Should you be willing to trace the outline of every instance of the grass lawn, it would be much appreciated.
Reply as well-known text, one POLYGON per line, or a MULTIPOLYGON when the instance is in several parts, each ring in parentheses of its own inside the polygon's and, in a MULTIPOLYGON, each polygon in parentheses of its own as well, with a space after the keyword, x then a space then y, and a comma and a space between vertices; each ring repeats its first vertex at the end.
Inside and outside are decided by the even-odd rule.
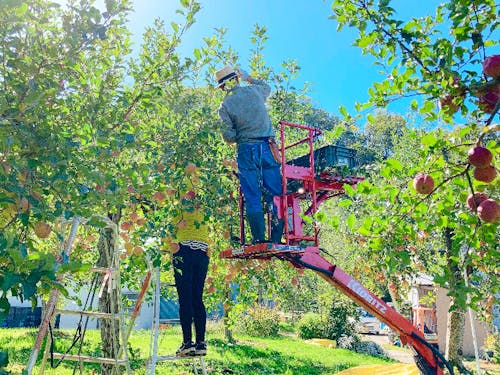
MULTIPOLYGON (((208 326, 208 353, 205 359, 208 373, 214 375, 240 374, 249 375, 266 374, 307 375, 334 374, 350 367, 367 364, 389 363, 394 361, 358 354, 347 350, 329 348, 311 344, 299 339, 286 335, 270 338, 264 338, 236 335, 237 344, 231 345, 226 342, 219 326, 208 326)), ((9 351, 9 364, 6 369, 13 374, 21 374, 28 360, 37 331, 36 329, 0 329, 0 351, 9 351)), ((129 355, 135 374, 145 374, 146 363, 150 352, 150 331, 138 331, 133 332, 130 341, 129 355)), ((180 327, 173 327, 161 331, 159 339, 159 355, 163 356, 172 355, 181 343, 180 327)), ((191 360, 185 360, 158 362, 156 374, 177 375, 193 373, 191 360)), ((85 344, 81 354, 95 356, 100 354, 99 343, 101 334, 95 330, 87 330, 85 337, 85 344)), ((55 342, 55 352, 64 352, 71 344, 74 331, 68 330, 58 330, 55 342)), ((65 361, 58 367, 53 370, 48 362, 44 374, 72 375, 75 362, 65 361)), ((86 363, 84 374, 99 374, 99 365, 86 363)), ((33 374, 39 374, 37 366, 33 374)), ((75 347, 70 353, 76 353, 75 347)), ((80 374, 78 367, 75 374, 80 374)))

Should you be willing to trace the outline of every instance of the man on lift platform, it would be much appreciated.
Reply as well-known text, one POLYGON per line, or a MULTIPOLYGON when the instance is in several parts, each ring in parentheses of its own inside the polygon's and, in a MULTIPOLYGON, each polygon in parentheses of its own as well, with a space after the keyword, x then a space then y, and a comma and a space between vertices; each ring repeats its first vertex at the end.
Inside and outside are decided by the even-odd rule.
MULTIPOLYGON (((453 369, 436 347, 427 341, 424 332, 419 331, 411 322, 345 272, 337 265, 332 263, 320 254, 326 251, 320 247, 317 226, 311 235, 303 232, 304 216, 314 216, 320 204, 330 198, 336 197, 345 193, 345 185, 353 186, 365 179, 360 176, 343 175, 329 169, 328 166, 344 165, 344 150, 331 146, 313 150, 313 138, 318 135, 318 129, 309 126, 280 121, 281 151, 283 152, 292 147, 304 144, 309 145, 309 154, 283 163, 283 186, 287 186, 286 197, 280 197, 282 206, 280 210, 284 211, 287 218, 285 244, 276 243, 246 246, 236 249, 227 249, 220 252, 219 257, 227 259, 269 259, 273 258, 287 261, 299 269, 310 269, 316 273, 398 334, 402 343, 413 347, 415 354, 415 361, 419 370, 426 375, 443 375, 444 366, 453 375, 453 369), (287 145, 285 141, 285 126, 303 130, 307 133, 307 137, 287 145), (293 189, 288 188, 289 180, 296 182, 293 189)), ((224 139, 234 139, 238 144, 238 166, 243 171, 247 170, 240 159, 249 156, 240 153, 243 149, 236 139, 238 133, 232 128, 228 128, 224 139), (236 133, 230 138, 231 130, 236 133)), ((230 123, 238 113, 227 112, 223 102, 220 113, 222 118, 226 117, 226 123, 230 123)), ((218 76, 219 85, 223 85, 226 76, 237 77, 235 71, 227 70, 228 74, 218 76)), ((260 142, 258 147, 264 154, 265 142, 260 142)), ((258 211, 250 209, 247 201, 247 215, 258 211)), ((258 234, 254 224, 251 234, 258 234)), ((247 193, 242 187, 243 194, 247 193)))
POLYGON ((280 243, 282 238, 284 223, 283 219, 279 217, 277 208, 273 201, 274 196, 281 195, 282 189, 281 180, 280 161, 272 151, 275 137, 275 133, 266 107, 265 102, 271 91, 270 86, 263 81, 251 77, 243 70, 236 71, 228 65, 214 74, 218 87, 226 92, 226 96, 219 108, 219 117, 226 127, 222 132, 223 138, 227 143, 237 143, 237 160, 241 190, 245 199, 246 216, 251 230, 253 244, 267 242, 280 243), (265 223, 262 199, 263 197, 267 206, 272 207, 271 224, 271 237, 269 242, 265 240, 265 223), (240 79, 249 83, 245 86, 240 86, 240 79))

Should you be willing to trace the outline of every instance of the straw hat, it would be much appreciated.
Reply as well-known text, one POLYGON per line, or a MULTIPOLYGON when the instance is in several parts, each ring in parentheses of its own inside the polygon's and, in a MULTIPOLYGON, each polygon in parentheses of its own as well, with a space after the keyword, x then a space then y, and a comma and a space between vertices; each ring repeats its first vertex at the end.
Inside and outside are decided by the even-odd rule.
POLYGON ((235 77, 237 77, 237 73, 228 65, 227 65, 215 73, 215 79, 217 82, 217 87, 218 87, 222 86, 225 82, 226 81, 235 77))

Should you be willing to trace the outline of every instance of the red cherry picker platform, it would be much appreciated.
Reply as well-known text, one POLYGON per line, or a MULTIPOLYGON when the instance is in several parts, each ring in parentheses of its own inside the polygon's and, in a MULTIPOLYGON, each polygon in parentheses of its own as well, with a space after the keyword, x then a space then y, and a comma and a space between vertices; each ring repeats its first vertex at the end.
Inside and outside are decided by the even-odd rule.
POLYGON ((321 136, 321 130, 310 126, 280 121, 280 144, 282 171, 282 195, 275 198, 280 214, 284 219, 284 244, 269 243, 249 244, 245 243, 244 198, 240 192, 239 208, 240 214, 240 247, 221 252, 220 258, 268 259, 275 258, 289 262, 299 269, 310 269, 345 294, 356 303, 385 323, 395 332, 399 334, 402 344, 408 345, 413 349, 415 361, 421 373, 425 375, 442 375, 445 367, 454 375, 453 369, 436 347, 428 342, 423 334, 407 319, 345 272, 338 266, 330 262, 321 255, 318 238, 318 229, 314 222, 313 218, 320 204, 330 198, 344 194, 344 185, 356 186, 364 177, 346 176, 330 167, 339 166, 352 167, 354 162, 353 151, 347 148, 334 146, 327 146, 314 150, 313 145, 315 139, 321 136), (309 149, 306 155, 287 161, 286 155, 294 146, 309 149), (294 141, 287 145, 285 137, 290 134, 294 141), (307 216, 311 217, 310 227, 305 229, 307 216))

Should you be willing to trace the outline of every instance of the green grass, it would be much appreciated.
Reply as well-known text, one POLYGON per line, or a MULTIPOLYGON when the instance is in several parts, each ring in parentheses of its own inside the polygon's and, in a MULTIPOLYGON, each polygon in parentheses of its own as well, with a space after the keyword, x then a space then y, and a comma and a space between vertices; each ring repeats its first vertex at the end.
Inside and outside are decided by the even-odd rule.
MULTIPOLYGON (((350 367, 367 364, 385 363, 391 361, 359 354, 343 349, 335 349, 318 346, 290 336, 290 334, 273 338, 261 338, 235 334, 236 344, 227 344, 219 326, 210 326, 208 332, 208 354, 205 358, 208 372, 213 375, 240 374, 249 375, 260 374, 312 375, 333 374, 350 367)), ((21 374, 29 357, 37 331, 33 329, 0 329, 0 351, 9 351, 9 366, 5 369, 14 374, 21 374)), ((146 361, 149 356, 150 340, 150 331, 133 331, 130 341, 129 357, 135 374, 145 374, 146 361)), ((179 326, 161 331, 159 339, 159 355, 172 355, 180 344, 181 338, 179 326)), ((159 362, 156 373, 168 375, 192 374, 192 360, 187 360, 159 362)), ((87 330, 85 338, 85 345, 81 354, 96 356, 100 354, 99 344, 100 340, 100 332, 95 330, 87 330)), ((55 341, 56 351, 63 352, 70 345, 74 332, 70 330, 59 330, 55 341)), ((48 362, 44 374, 69 375, 73 373, 74 362, 65 361, 57 368, 52 370, 48 362)), ((99 365, 86 363, 84 374, 99 374, 99 365)), ((33 374, 39 374, 37 367, 33 374)), ((37 364, 40 364, 41 354, 37 364)), ((78 368, 75 373, 80 374, 78 368)))

